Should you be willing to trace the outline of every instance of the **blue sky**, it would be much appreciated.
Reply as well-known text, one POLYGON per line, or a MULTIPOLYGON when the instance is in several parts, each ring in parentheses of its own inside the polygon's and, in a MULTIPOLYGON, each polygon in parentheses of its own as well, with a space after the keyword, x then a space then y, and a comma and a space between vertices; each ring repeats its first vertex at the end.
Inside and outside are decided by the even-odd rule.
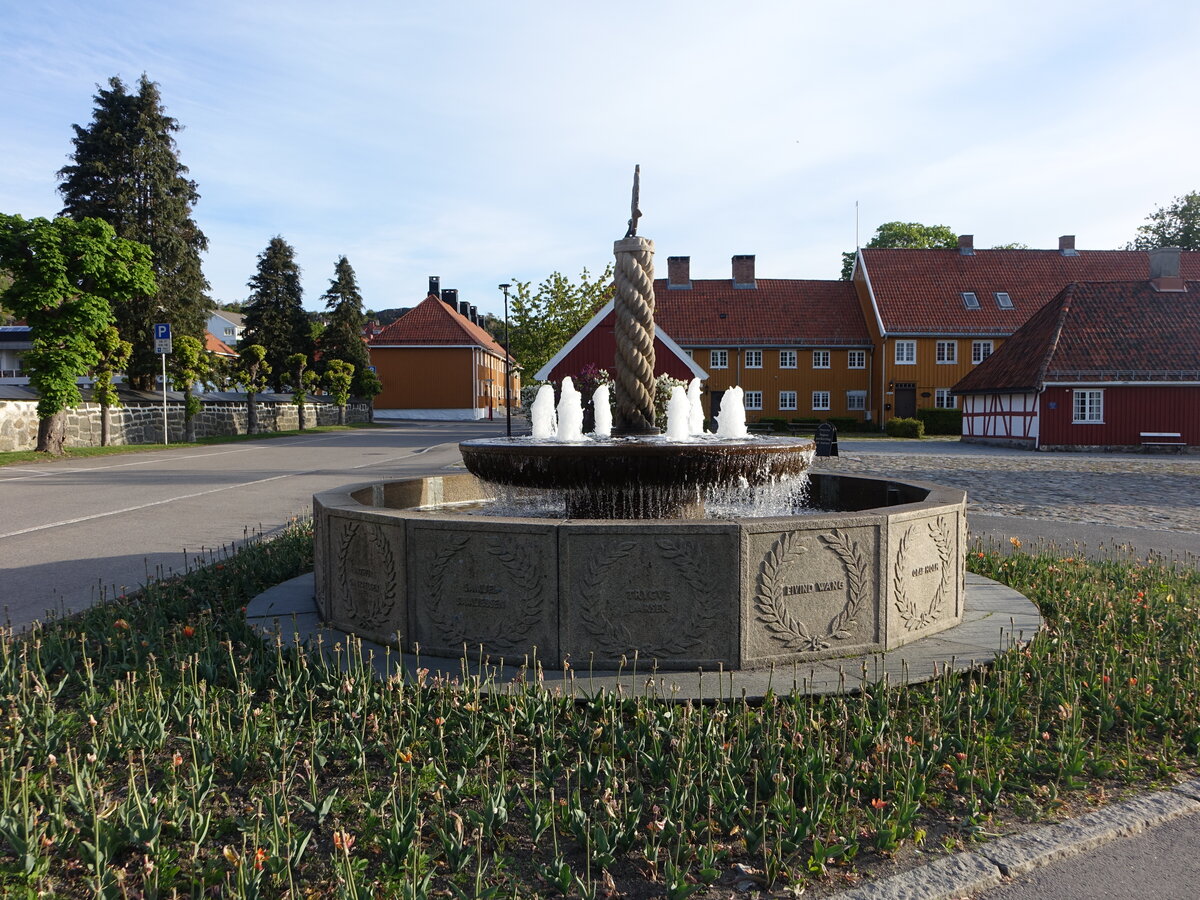
POLYGON ((369 308, 418 303, 432 274, 483 310, 500 310, 499 283, 603 268, 627 220, 633 164, 642 165, 642 234, 654 239, 661 273, 668 255, 691 255, 693 277, 727 277, 732 254, 754 253, 759 277, 837 278, 841 251, 854 248, 856 200, 864 243, 881 222, 899 219, 948 225, 983 247, 1010 241, 1055 248, 1059 234, 1075 234, 1081 249, 1123 246, 1153 209, 1200 186, 1196 150, 1200 121, 1188 102, 1196 95, 1200 5, 1193 2, 801 2, 443 2, 191 2, 0 2, 0 211, 31 216, 58 213, 55 172, 68 161, 73 124, 89 123, 96 86, 116 74, 132 85, 143 72, 159 83, 167 111, 183 125, 178 151, 202 195, 194 215, 211 242, 204 268, 217 301, 245 299, 258 254, 277 233, 295 246, 309 308, 317 309, 339 254, 351 259, 369 308))

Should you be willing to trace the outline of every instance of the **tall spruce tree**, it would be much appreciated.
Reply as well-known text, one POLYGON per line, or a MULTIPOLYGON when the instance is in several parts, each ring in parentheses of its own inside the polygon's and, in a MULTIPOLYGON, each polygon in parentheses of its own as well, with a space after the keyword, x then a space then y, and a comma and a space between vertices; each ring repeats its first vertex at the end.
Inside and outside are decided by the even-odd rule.
POLYGON ((212 303, 201 267, 200 255, 207 247, 207 240, 191 216, 198 197, 195 182, 187 178, 188 169, 179 162, 173 136, 181 127, 164 112, 158 85, 143 74, 132 93, 118 77, 110 78, 107 89, 98 87, 92 121, 87 127, 75 125, 73 163, 58 171, 64 206, 61 214, 76 220, 95 217, 109 223, 120 237, 150 246, 157 293, 135 296, 119 303, 113 310, 120 335, 133 346, 127 373, 133 386, 148 390, 161 363, 154 351, 152 328, 154 322, 170 321, 175 335, 188 335, 203 341, 206 321, 212 303))
POLYGON ((245 332, 238 346, 257 344, 266 349, 266 361, 271 370, 271 384, 277 392, 283 391, 289 369, 288 357, 300 352, 311 360, 313 353, 313 344, 308 317, 303 309, 299 267, 295 261, 293 248, 280 236, 275 236, 258 258, 258 270, 248 283, 252 291, 244 308, 245 332))
POLYGON ((370 396, 375 392, 370 389, 369 353, 363 338, 365 316, 362 297, 357 285, 354 271, 346 257, 342 255, 335 266, 335 274, 328 289, 322 296, 330 313, 324 330, 318 342, 322 358, 322 371, 334 358, 354 365, 354 376, 351 391, 355 396, 370 396))

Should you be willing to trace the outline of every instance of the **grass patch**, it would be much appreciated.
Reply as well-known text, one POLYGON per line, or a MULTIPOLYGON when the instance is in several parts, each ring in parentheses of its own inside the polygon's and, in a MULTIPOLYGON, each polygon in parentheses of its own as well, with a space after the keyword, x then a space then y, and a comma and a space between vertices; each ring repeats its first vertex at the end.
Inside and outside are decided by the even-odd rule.
POLYGON ((177 442, 169 445, 161 443, 83 447, 66 447, 62 456, 55 457, 43 452, 33 451, 0 451, 0 466, 22 463, 52 462, 70 459, 98 457, 163 450, 183 449, 222 444, 274 439, 283 437, 359 429, 389 427, 379 423, 359 423, 345 426, 314 426, 303 431, 293 430, 254 434, 223 435, 201 438, 194 442, 177 442))
POLYGON ((241 608, 256 592, 311 567, 311 530, 301 524, 275 540, 254 543, 146 591, 0 641, 0 891, 5 896, 100 896, 347 897, 595 897, 618 891, 625 897, 709 898, 793 887, 818 895, 886 859, 949 850, 1022 822, 1041 820, 1114 794, 1172 780, 1195 766, 1200 746, 1200 573, 1192 569, 976 551, 970 567, 1032 596, 1048 619, 1033 644, 1008 650, 988 671, 842 697, 769 696, 762 704, 676 705, 613 695, 578 703, 528 683, 489 694, 473 681, 377 679, 340 646, 312 656, 284 643, 265 645, 248 630, 241 608))

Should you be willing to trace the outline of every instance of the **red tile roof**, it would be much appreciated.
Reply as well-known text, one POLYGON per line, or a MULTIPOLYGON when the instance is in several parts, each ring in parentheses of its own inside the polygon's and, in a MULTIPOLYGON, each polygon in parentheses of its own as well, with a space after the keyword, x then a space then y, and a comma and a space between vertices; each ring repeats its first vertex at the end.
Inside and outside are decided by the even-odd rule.
MULTIPOLYGON (((863 249, 861 253, 884 329, 889 334, 922 334, 1011 335, 1064 287, 1072 282, 1131 281, 1149 277, 1148 255, 1142 251, 1079 251, 1077 256, 1065 256, 1058 250, 976 250, 974 255, 963 256, 956 250, 863 249), (966 309, 961 292, 975 292, 981 308, 966 309), (1014 308, 998 308, 995 292, 1008 292, 1014 308)), ((1200 252, 1181 253, 1181 273, 1184 278, 1200 279, 1200 252)))
POLYGON ((222 341, 214 336, 211 332, 205 331, 205 351, 221 356, 228 357, 237 357, 238 353, 222 341))
POLYGON ((1200 381, 1200 281, 1189 281, 1185 292, 1157 292, 1147 280, 1134 281, 1069 284, 996 351, 954 387, 955 393, 1035 390, 1045 382, 1164 381, 1200 381))
POLYGON ((852 283, 845 281, 778 279, 758 278, 755 288, 734 288, 729 279, 692 280, 690 289, 668 288, 666 279, 655 280, 655 321, 679 344, 686 347, 725 347, 737 345, 870 346, 870 339, 852 283))
POLYGON ((503 358, 505 354, 504 348, 495 341, 487 331, 460 314, 436 296, 431 294, 422 302, 368 340, 370 347, 405 346, 432 346, 441 345, 452 346, 477 345, 503 358))

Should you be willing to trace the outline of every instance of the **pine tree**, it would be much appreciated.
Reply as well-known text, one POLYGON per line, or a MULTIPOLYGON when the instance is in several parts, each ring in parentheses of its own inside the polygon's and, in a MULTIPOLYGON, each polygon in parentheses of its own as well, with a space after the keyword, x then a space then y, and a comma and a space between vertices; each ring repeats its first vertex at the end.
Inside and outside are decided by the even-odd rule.
POLYGON ((176 120, 165 114, 157 84, 142 74, 134 94, 115 76, 95 96, 92 122, 86 127, 75 125, 73 163, 58 171, 64 216, 79 220, 91 216, 110 223, 119 237, 144 243, 151 248, 158 293, 131 297, 113 310, 120 335, 134 346, 127 373, 135 387, 149 389, 161 363, 154 351, 152 328, 154 322, 171 322, 175 336, 189 335, 203 341, 206 320, 212 303, 206 292, 209 286, 201 270, 200 254, 207 248, 207 239, 192 218, 192 209, 199 197, 195 183, 186 177, 188 169, 179 162, 173 134, 181 129, 176 120))
POLYGON ((266 361, 271 371, 271 384, 277 392, 281 392, 287 379, 289 356, 300 352, 311 360, 313 349, 310 324, 302 305, 302 288, 300 282, 300 269, 295 261, 293 248, 280 236, 275 236, 258 258, 258 270, 248 283, 252 291, 244 308, 245 333, 238 345, 258 344, 266 349, 266 361))
POLYGON ((319 343, 322 356, 322 368, 327 367, 329 362, 336 359, 353 364, 355 373, 351 391, 355 396, 368 396, 374 393, 369 390, 368 380, 372 374, 367 368, 370 364, 369 355, 363 336, 365 318, 362 296, 357 286, 354 270, 343 255, 338 260, 330 287, 322 296, 330 313, 319 343))

